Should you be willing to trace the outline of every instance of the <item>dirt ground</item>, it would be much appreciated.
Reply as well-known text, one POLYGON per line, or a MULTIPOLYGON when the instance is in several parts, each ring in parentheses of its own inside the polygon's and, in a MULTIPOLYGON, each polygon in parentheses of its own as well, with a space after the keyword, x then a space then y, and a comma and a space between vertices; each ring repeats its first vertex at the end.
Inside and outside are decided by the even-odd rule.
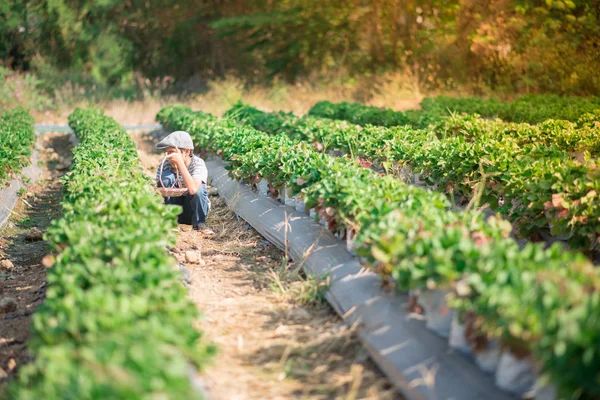
POLYGON ((10 219, 0 232, 0 260, 9 260, 13 267, 0 268, 0 298, 7 306, 0 313, 0 397, 9 378, 13 376, 21 365, 29 360, 30 356, 26 350, 32 314, 45 299, 46 283, 46 269, 41 262, 48 249, 45 241, 29 241, 25 239, 33 226, 45 232, 51 221, 60 215, 60 206, 62 185, 60 179, 71 162, 70 155, 71 146, 67 134, 46 134, 39 137, 39 143, 45 150, 40 153, 43 162, 43 173, 38 182, 27 189, 19 200, 10 219))
MULTIPOLYGON (((213 235, 191 231, 188 226, 181 226, 177 246, 172 251, 190 272, 192 281, 189 288, 189 297, 206 316, 198 324, 208 339, 218 346, 219 352, 213 364, 200 375, 210 399, 220 400, 256 399, 401 399, 390 383, 369 359, 353 330, 348 328, 321 297, 325 284, 302 276, 283 254, 227 208, 223 201, 213 194, 208 224, 215 231, 213 235), (190 252, 197 255, 189 258, 190 252)), ((147 172, 153 176, 162 157, 152 151, 157 134, 131 133, 138 145, 138 153, 147 172)))

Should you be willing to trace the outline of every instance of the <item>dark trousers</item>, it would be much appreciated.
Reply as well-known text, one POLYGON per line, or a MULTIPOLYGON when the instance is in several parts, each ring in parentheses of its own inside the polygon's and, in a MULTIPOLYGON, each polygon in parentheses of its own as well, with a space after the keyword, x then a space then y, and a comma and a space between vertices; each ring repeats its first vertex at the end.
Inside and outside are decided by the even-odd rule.
POLYGON ((180 197, 164 197, 165 203, 166 204, 183 206, 183 211, 178 217, 178 224, 186 224, 196 226, 202 223, 205 223, 209 210, 209 201, 207 188, 205 184, 202 184, 195 195, 191 195, 188 193, 180 197))

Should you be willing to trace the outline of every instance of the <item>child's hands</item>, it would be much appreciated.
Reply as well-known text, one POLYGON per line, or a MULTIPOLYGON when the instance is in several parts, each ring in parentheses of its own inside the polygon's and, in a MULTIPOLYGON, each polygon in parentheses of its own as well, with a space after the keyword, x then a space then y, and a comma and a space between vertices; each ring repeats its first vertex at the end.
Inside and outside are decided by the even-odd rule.
POLYGON ((169 162, 173 167, 182 169, 186 166, 185 165, 181 151, 179 148, 175 148, 174 152, 167 153, 166 157, 169 162))

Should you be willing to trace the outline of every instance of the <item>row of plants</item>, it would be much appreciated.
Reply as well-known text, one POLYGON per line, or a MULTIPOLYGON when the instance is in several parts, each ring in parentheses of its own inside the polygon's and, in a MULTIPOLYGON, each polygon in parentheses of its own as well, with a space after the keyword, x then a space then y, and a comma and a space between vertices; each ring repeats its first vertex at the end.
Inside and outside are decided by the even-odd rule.
POLYGON ((354 125, 344 121, 295 116, 283 113, 266 113, 249 106, 238 104, 225 115, 271 134, 284 133, 292 138, 307 141, 323 152, 333 151, 367 160, 373 167, 402 178, 427 184, 465 204, 474 199, 507 216, 514 224, 516 234, 520 237, 537 239, 548 234, 568 241, 570 246, 592 253, 600 247, 600 203, 597 199, 600 192, 600 170, 597 164, 597 156, 600 151, 600 121, 581 120, 576 123, 549 120, 537 125, 505 123, 487 120, 468 115, 447 117, 425 129, 414 129, 407 126, 389 128, 354 125))
POLYGON ((4 111, 0 116, 0 188, 6 184, 10 179, 11 175, 20 171, 20 169, 29 163, 33 145, 35 141, 34 124, 34 120, 27 111, 21 108, 4 111))
POLYGON ((310 143, 293 139, 284 134, 270 135, 230 119, 221 119, 183 107, 171 106, 161 110, 156 118, 166 127, 190 132, 198 146, 218 155, 229 162, 228 168, 232 177, 251 184, 268 181, 274 195, 285 187, 318 212, 320 218, 327 221, 330 229, 356 237, 356 252, 390 284, 400 292, 417 291, 423 294, 440 290, 451 294, 451 304, 460 316, 473 315, 471 327, 479 334, 472 336, 472 350, 478 351, 476 342, 500 340, 506 353, 515 354, 520 358, 533 357, 532 367, 555 383, 562 398, 593 399, 600 395, 600 290, 600 274, 584 256, 564 250, 558 243, 546 249, 542 244, 529 243, 523 249, 510 237, 511 223, 496 217, 487 218, 476 210, 456 211, 444 194, 407 184, 392 176, 378 174, 353 158, 335 157, 319 151, 310 143))
POLYGON ((334 103, 327 101, 319 101, 309 111, 308 115, 316 117, 344 120, 361 125, 371 124, 370 125, 390 127, 408 125, 417 128, 423 128, 432 122, 440 119, 445 113, 437 110, 425 113, 419 110, 395 111, 391 109, 385 109, 374 106, 366 106, 359 103, 346 102, 334 103))
POLYGON ((361 125, 368 124, 388 127, 406 125, 418 128, 426 127, 429 123, 434 122, 445 116, 457 113, 477 114, 485 118, 498 118, 506 122, 523 122, 535 124, 551 119, 575 122, 590 115, 595 115, 597 120, 600 110, 600 97, 565 97, 554 95, 524 95, 511 102, 502 101, 497 99, 484 99, 477 97, 463 97, 457 98, 441 96, 422 99, 420 110, 397 111, 348 102, 334 103, 327 101, 318 102, 310 109, 308 115, 327 118, 344 120, 361 125))
POLYGON ((573 158, 585 158, 585 156, 597 158, 600 153, 600 112, 596 114, 589 113, 585 114, 574 122, 550 119, 536 124, 522 123, 506 123, 498 119, 492 120, 481 118, 476 114, 453 115, 442 119, 430 127, 439 139, 451 136, 461 136, 466 140, 472 142, 479 140, 489 140, 500 141, 506 138, 514 142, 519 146, 541 145, 547 147, 555 146, 559 150, 564 152, 562 156, 573 158))
MULTIPOLYGON (((537 144, 545 146, 554 146, 567 153, 578 153, 579 158, 583 158, 588 151, 590 157, 597 157, 600 153, 600 114, 587 113, 574 122, 550 119, 534 125, 526 123, 506 123, 498 119, 492 120, 481 118, 477 115, 454 115, 431 119, 431 123, 426 129, 439 138, 445 138, 449 136, 462 136, 467 141, 471 142, 482 139, 499 141, 508 138, 515 141, 517 146, 537 144)), ((238 103, 224 114, 239 120, 244 120, 257 129, 270 133, 284 133, 306 139, 317 139, 324 138, 323 130, 362 130, 362 126, 349 123, 344 120, 340 120, 307 116, 301 117, 295 117, 292 113, 278 112, 267 113, 242 103, 238 103)), ((335 135, 332 136, 334 146, 347 143, 357 134, 352 131, 352 135, 345 135, 341 143, 337 143, 335 135)), ((353 143, 347 144, 350 148, 353 143)))
POLYGON ((576 122, 586 114, 600 114, 600 97, 570 97, 546 94, 547 95, 537 95, 531 94, 521 96, 512 101, 503 101, 494 98, 486 99, 478 97, 461 97, 457 98, 444 96, 433 97, 423 99, 421 103, 422 112, 443 114, 456 113, 478 114, 488 118, 497 118, 509 122, 518 122, 539 123, 551 119, 576 122))
POLYGON ((153 182, 143 174, 134 143, 119 124, 96 109, 76 109, 69 117, 69 124, 81 142, 74 150, 74 165, 64 179, 66 189, 63 204, 64 217, 53 222, 45 237, 56 256, 47 276, 48 284, 45 303, 34 313, 29 350, 36 358, 19 371, 18 379, 8 389, 13 399, 166 399, 199 398, 190 381, 190 369, 203 367, 215 349, 201 341, 201 333, 192 326, 199 317, 196 307, 186 298, 186 291, 166 247, 175 245, 176 210, 164 205, 161 198, 153 190, 153 182))

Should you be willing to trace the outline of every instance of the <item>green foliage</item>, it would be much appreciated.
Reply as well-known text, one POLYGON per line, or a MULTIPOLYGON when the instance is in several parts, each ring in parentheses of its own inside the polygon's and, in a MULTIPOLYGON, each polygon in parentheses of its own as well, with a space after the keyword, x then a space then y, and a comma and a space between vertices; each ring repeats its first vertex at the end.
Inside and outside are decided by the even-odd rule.
POLYGON ((328 101, 320 101, 311 108, 308 115, 333 119, 345 120, 359 125, 368 124, 388 127, 393 126, 410 125, 420 127, 422 124, 426 126, 428 121, 424 121, 423 123, 419 123, 419 118, 421 114, 417 111, 409 111, 405 112, 388 109, 383 109, 372 106, 367 106, 357 103, 344 102, 335 104, 328 101))
MULTIPOLYGON (((536 236, 542 231, 567 239, 570 245, 590 251, 598 249, 600 234, 600 209, 595 199, 600 191, 600 172, 596 160, 600 151, 600 114, 585 113, 590 107, 583 101, 581 107, 571 109, 571 115, 580 117, 576 122, 548 120, 536 125, 509 123, 466 115, 445 117, 437 108, 422 111, 418 120, 433 122, 426 130, 416 130, 408 127, 384 129, 370 126, 358 127, 327 120, 319 122, 309 118, 297 119, 287 117, 285 125, 307 138, 320 140, 327 148, 362 157, 393 173, 405 173, 408 166, 428 183, 452 196, 461 195, 468 200, 475 198, 508 216, 521 236, 536 236)), ((315 108, 318 115, 391 124, 398 120, 394 113, 387 118, 380 118, 377 108, 354 105, 321 102, 315 108), (351 108, 355 113, 346 113, 351 108)), ((546 115, 554 108, 545 110, 546 115)))
POLYGON ((348 229, 357 233, 358 252, 398 290, 444 288, 455 293, 454 306, 461 310, 474 312, 485 320, 481 329, 491 337, 499 338, 508 346, 532 353, 566 398, 594 399, 600 392, 600 352, 594 344, 600 340, 600 331, 597 324, 600 317, 600 273, 584 256, 566 251, 558 244, 546 249, 540 244, 529 244, 522 250, 510 236, 511 224, 496 217, 486 218, 476 211, 453 211, 446 197, 439 193, 404 184, 392 176, 382 176, 348 158, 336 158, 319 152, 305 143, 295 141, 282 134, 270 135, 245 126, 182 107, 167 107, 159 112, 157 119, 165 126, 189 131, 201 147, 220 155, 229 162, 230 175, 254 183, 258 177, 266 179, 274 186, 287 185, 295 193, 301 193, 308 207, 315 207, 333 231, 348 229))
POLYGON ((0 188, 8 182, 11 174, 20 172, 20 169, 29 163, 33 145, 35 141, 34 125, 34 121, 28 112, 21 108, 16 108, 12 110, 6 111, 0 115, 0 188))
POLYGON ((228 14, 211 24, 220 37, 229 39, 228 44, 241 48, 263 62, 269 72, 293 79, 329 70, 337 74, 340 67, 356 77, 389 70, 406 72, 419 89, 442 89, 468 86, 474 92, 522 92, 550 91, 555 93, 598 94, 600 81, 596 72, 600 66, 600 56, 597 39, 600 34, 600 11, 597 2, 522 1, 510 2, 496 0, 484 3, 475 0, 455 1, 433 1, 361 0, 350 2, 331 0, 312 2, 300 0, 287 0, 274 3, 258 3, 242 15, 238 13, 228 14))
POLYGON ((486 118, 498 118, 507 122, 525 122, 535 124, 551 119, 583 123, 585 117, 589 122, 598 121, 600 114, 600 98, 594 97, 564 97, 553 95, 528 95, 519 97, 513 102, 504 102, 494 98, 486 100, 478 97, 466 97, 454 98, 442 96, 431 98, 425 98, 421 103, 421 110, 397 111, 348 102, 334 103, 323 101, 316 103, 309 111, 310 116, 345 120, 361 125, 369 124, 388 127, 404 125, 409 125, 418 128, 424 128, 430 123, 439 121, 443 117, 456 113, 477 114, 486 118))
POLYGON ((179 273, 173 267, 174 260, 167 254, 165 247, 174 245, 175 239, 171 229, 176 227, 176 210, 165 206, 140 168, 134 143, 115 121, 96 110, 77 109, 68 120, 81 142, 74 150, 74 165, 64 180, 67 189, 63 204, 64 217, 53 222, 46 235, 51 248, 59 254, 48 274, 48 287, 45 301, 33 317, 32 337, 28 348, 36 357, 34 361, 21 369, 18 380, 9 388, 14 399, 178 398, 199 398, 188 379, 190 364, 201 369, 213 352, 213 348, 203 343, 199 332, 192 326, 199 316, 195 307, 186 297, 186 290, 179 281, 179 273))
POLYGON ((513 101, 507 102, 492 98, 486 100, 476 97, 466 97, 454 98, 442 96, 431 98, 425 98, 421 103, 422 110, 428 113, 437 113, 444 115, 455 112, 459 113, 478 114, 487 118, 499 118, 504 121, 511 122, 518 122, 539 123, 549 119, 566 120, 576 122, 587 113, 596 115, 595 120, 597 121, 600 114, 600 98, 596 97, 585 98, 581 97, 564 97, 549 94, 545 95, 529 95, 521 96, 513 101))
MULTIPOLYGON (((334 0, 228 1, 224 2, 156 0, 126 2, 120 1, 13 0, 0 3, 0 63, 13 70, 37 72, 49 89, 61 87, 67 77, 88 91, 94 88, 112 95, 127 95, 142 91, 141 86, 146 85, 162 89, 173 84, 181 89, 189 78, 221 77, 233 73, 254 82, 276 77, 289 81, 320 75, 339 82, 341 77, 369 81, 375 75, 387 72, 403 74, 419 91, 465 89, 471 93, 482 94, 547 92, 565 94, 600 94, 600 78, 597 72, 600 68, 600 13, 597 1, 532 1, 422 0, 404 2, 397 0, 334 0)), ((202 79, 192 90, 205 89, 202 79)))
POLYGON ((14 0, 0 5, 0 63, 11 69, 22 71, 32 71, 42 80, 41 85, 51 94, 65 85, 74 86, 74 91, 82 90, 115 96, 132 97, 140 93, 143 85, 164 89, 168 83, 161 80, 166 76, 188 77, 195 72, 191 67, 201 61, 207 69, 210 61, 199 49, 207 49, 211 40, 207 35, 199 34, 203 29, 202 17, 190 18, 190 13, 201 12, 203 5, 191 0, 181 1, 122 2, 113 0, 72 2, 63 0, 44 1, 40 0, 14 0), (195 54, 199 56, 191 60, 188 54, 195 54))
POLYGON ((257 58, 265 61, 266 73, 271 76, 280 75, 292 80, 299 76, 307 75, 320 67, 335 67, 344 49, 353 48, 359 40, 358 26, 351 20, 352 16, 363 16, 366 10, 358 10, 353 4, 340 0, 331 0, 315 3, 294 0, 275 3, 273 7, 258 7, 257 12, 249 15, 233 15, 213 22, 210 26, 216 30, 219 38, 230 38, 237 43, 242 45, 242 50, 255 54, 257 58))

